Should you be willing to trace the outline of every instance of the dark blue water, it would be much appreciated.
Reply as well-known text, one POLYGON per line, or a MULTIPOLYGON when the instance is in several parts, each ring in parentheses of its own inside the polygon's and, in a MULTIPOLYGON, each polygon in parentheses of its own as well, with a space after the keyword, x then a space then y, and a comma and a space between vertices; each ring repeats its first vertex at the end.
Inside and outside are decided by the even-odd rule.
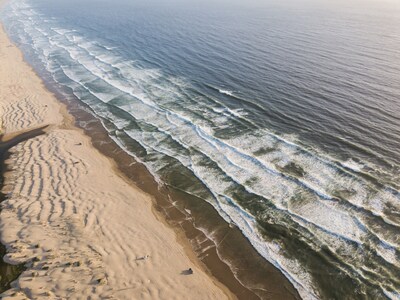
POLYGON ((281 270, 296 287, 303 298, 368 299, 398 299, 400 295, 400 137, 400 3, 396 1, 252 1, 244 3, 223 1, 94 1, 23 1, 11 1, 2 15, 7 31, 27 55, 36 58, 37 66, 52 77, 66 97, 73 95, 91 108, 102 121, 110 136, 125 150, 144 163, 159 182, 184 190, 212 204, 224 219, 238 226, 260 254, 281 270), (173 177, 177 173, 187 174, 186 179, 173 177))

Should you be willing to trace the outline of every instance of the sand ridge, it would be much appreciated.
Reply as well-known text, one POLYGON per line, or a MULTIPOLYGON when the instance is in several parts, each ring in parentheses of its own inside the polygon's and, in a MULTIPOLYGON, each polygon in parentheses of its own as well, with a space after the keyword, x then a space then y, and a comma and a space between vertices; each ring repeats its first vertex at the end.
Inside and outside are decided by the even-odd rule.
POLYGON ((11 155, 7 162, 11 170, 6 173, 3 191, 9 198, 1 203, 0 224, 1 242, 7 245, 8 253, 4 259, 13 263, 26 263, 28 267, 14 284, 12 289, 1 295, 4 299, 115 299, 224 299, 233 297, 222 289, 194 262, 189 259, 181 245, 177 242, 175 233, 156 218, 151 209, 151 198, 127 182, 116 173, 111 162, 92 147, 90 140, 82 131, 69 124, 70 117, 63 117, 63 108, 44 87, 41 81, 28 65, 24 63, 20 51, 11 44, 4 31, 0 30, 0 107, 2 133, 6 136, 47 125, 46 134, 35 137, 19 144, 11 149, 11 155), (195 273, 187 276, 182 272, 190 266, 195 273))

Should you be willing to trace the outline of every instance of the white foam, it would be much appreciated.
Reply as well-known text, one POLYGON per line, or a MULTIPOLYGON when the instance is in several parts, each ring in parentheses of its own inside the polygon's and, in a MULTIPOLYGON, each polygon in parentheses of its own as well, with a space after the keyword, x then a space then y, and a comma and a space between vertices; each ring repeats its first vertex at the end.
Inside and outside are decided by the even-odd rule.
POLYGON ((233 96, 233 91, 221 89, 218 89, 219 92, 223 94, 230 95, 228 96, 233 96))
POLYGON ((61 28, 51 28, 52 30, 61 35, 65 35, 66 33, 70 33, 73 31, 61 28))
POLYGON ((361 172, 363 170, 364 166, 362 163, 357 162, 354 160, 350 158, 350 159, 346 161, 341 163, 345 167, 357 172, 361 172))
MULTIPOLYGON (((257 230, 257 225, 250 213, 238 205, 229 191, 237 183, 243 185, 246 190, 270 201, 279 209, 286 212, 301 227, 307 228, 314 236, 336 251, 344 244, 340 239, 346 239, 362 244, 367 236, 367 229, 357 209, 328 202, 340 191, 349 192, 345 199, 353 205, 367 209, 384 218, 387 207, 400 209, 398 196, 386 190, 375 194, 365 181, 353 174, 347 173, 332 162, 300 147, 294 137, 282 137, 265 130, 257 131, 228 140, 215 138, 213 127, 229 126, 230 119, 244 117, 246 111, 232 109, 220 103, 218 107, 209 107, 196 98, 196 106, 182 95, 182 90, 193 88, 184 79, 164 76, 160 70, 139 68, 133 61, 127 61, 112 52, 113 48, 88 40, 75 31, 53 26, 54 36, 27 20, 24 24, 27 34, 31 36, 35 49, 42 51, 45 59, 52 61, 61 50, 67 52, 71 59, 70 65, 61 65, 66 76, 74 82, 74 92, 93 108, 99 116, 113 121, 122 130, 130 123, 122 121, 108 111, 106 104, 92 102, 83 95, 94 95, 104 103, 112 102, 116 95, 125 94, 130 97, 130 102, 119 106, 137 120, 157 128, 157 132, 126 131, 128 135, 139 143, 150 153, 160 159, 144 162, 157 179, 157 171, 168 163, 161 158, 165 156, 174 157, 198 177, 210 191, 213 197, 207 199, 228 222, 234 222, 249 239, 256 249, 268 260, 283 271, 304 298, 318 298, 313 290, 311 276, 305 273, 297 260, 285 258, 284 251, 278 244, 265 242, 257 230), (100 79, 108 92, 101 93, 91 89, 87 83, 100 79), (292 164, 298 166, 305 173, 298 178, 284 169, 292 164), (167 137, 181 145, 182 149, 177 149, 163 142, 167 137), (169 108, 169 102, 182 103, 183 110, 169 108), (204 164, 204 160, 215 163, 219 169, 210 168, 204 164), (308 200, 297 204, 297 196, 302 196, 308 200), (189 158, 184 151, 196 150, 189 158), (196 118, 198 111, 207 120, 196 118), (258 150, 260 155, 254 155, 258 150), (211 127, 208 120, 213 122, 211 127)), ((389 247, 378 246, 377 252, 388 261, 394 263, 393 250, 389 247)), ((345 167, 356 171, 361 165, 351 160, 343 163, 345 167)), ((234 96, 233 91, 218 89, 220 93, 234 96)), ((56 65, 47 63, 49 72, 56 71, 56 65)), ((120 146, 125 147, 117 138, 112 137, 120 146)))
POLYGON ((396 300, 400 300, 400 293, 398 292, 389 291, 383 288, 384 293, 389 299, 396 300))
POLYGON ((398 265, 399 263, 400 257, 397 256, 395 249, 394 249, 386 244, 382 243, 380 243, 377 247, 376 249, 378 254, 382 257, 388 262, 394 265, 398 265))

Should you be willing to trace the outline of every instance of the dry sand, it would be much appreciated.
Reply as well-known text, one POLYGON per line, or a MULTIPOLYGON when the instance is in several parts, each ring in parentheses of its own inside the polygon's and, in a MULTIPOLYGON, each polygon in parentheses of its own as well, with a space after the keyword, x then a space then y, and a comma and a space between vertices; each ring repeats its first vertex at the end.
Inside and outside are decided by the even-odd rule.
POLYGON ((199 262, 179 243, 173 230, 157 219, 151 208, 151 198, 123 178, 116 170, 112 162, 93 148, 88 137, 80 130, 72 126, 72 119, 61 104, 48 92, 39 78, 23 60, 22 54, 9 40, 0 28, 0 104, 1 128, 4 135, 3 140, 21 132, 47 125, 46 133, 23 142, 12 148, 10 157, 6 162, 10 169, 5 175, 4 193, 8 193, 8 199, 1 204, 0 225, 1 242, 7 245, 8 253, 5 258, 10 263, 27 263, 28 267, 13 284, 13 288, 2 295, 3 299, 89 299, 98 299, 224 299, 234 297, 204 272, 199 262), (185 275, 180 273, 191 266, 195 274, 185 275))

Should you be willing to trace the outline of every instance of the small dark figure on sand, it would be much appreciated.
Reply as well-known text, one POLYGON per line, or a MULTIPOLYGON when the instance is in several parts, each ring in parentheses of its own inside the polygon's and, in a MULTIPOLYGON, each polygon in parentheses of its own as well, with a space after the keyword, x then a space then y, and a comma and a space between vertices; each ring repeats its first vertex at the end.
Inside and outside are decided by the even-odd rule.
POLYGON ((193 268, 188 268, 190 269, 186 269, 181 272, 181 275, 191 275, 195 272, 191 269, 193 268))

